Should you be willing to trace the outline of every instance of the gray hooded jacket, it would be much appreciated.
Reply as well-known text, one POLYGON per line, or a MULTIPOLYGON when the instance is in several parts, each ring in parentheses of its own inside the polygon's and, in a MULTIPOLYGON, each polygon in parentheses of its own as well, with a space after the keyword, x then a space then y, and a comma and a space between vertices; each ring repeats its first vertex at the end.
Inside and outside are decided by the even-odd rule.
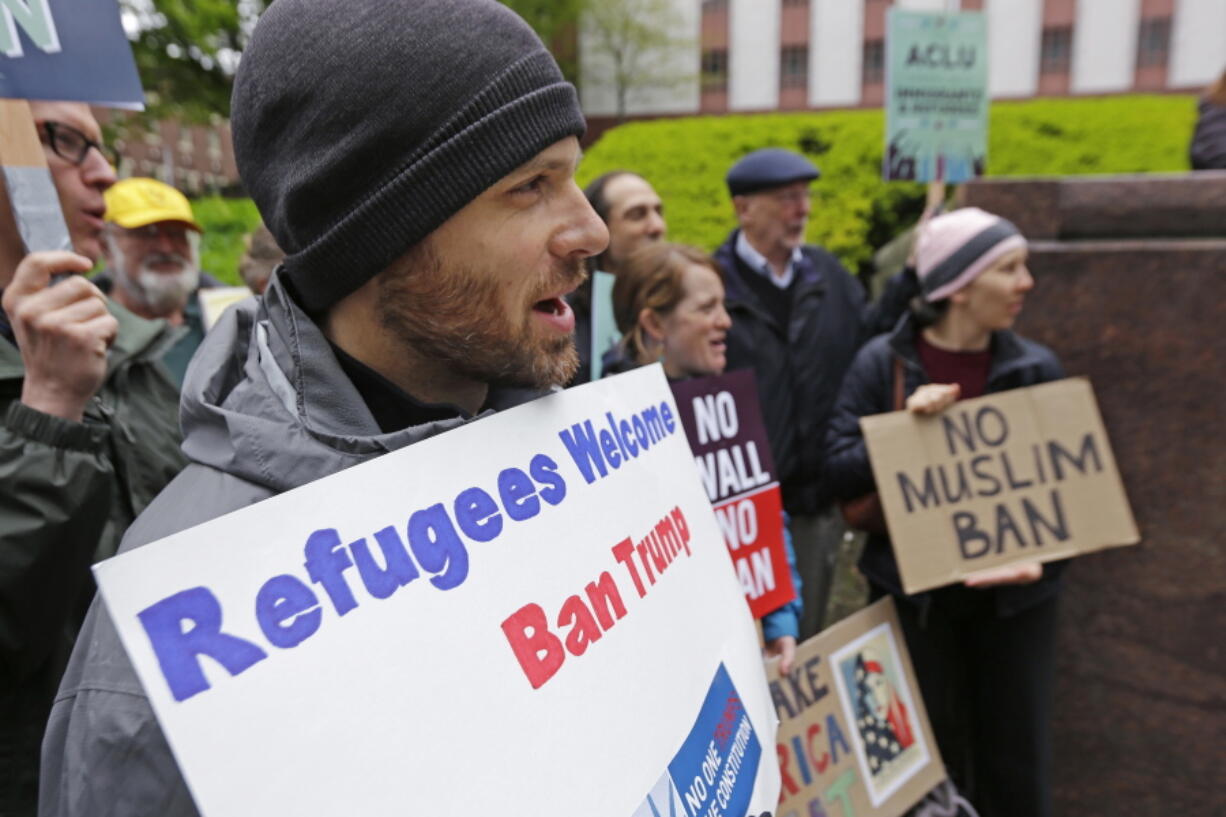
MULTIPOLYGON (((180 408, 189 465, 129 528, 119 551, 127 551, 468 422, 458 417, 383 434, 358 393, 337 362, 327 340, 274 277, 261 302, 253 298, 228 311, 208 335, 189 368, 180 408)), ((104 605, 94 598, 54 704, 43 745, 39 813, 44 817, 179 817, 198 813, 104 605)), ((486 414, 536 398, 542 391, 492 390, 486 414)))

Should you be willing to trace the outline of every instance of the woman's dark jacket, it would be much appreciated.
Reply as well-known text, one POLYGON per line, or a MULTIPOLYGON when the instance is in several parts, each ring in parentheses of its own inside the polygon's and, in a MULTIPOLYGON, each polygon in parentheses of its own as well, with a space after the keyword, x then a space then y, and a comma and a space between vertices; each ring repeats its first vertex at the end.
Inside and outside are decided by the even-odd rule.
POLYGON ((1206 100, 1202 100, 1198 107, 1199 114, 1190 148, 1190 160, 1193 170, 1226 169, 1226 107, 1215 105, 1206 100))
MULTIPOLYGON (((894 358, 902 358, 906 396, 930 381, 921 364, 914 341, 917 328, 911 316, 906 315, 892 333, 876 337, 861 349, 844 380, 829 424, 826 451, 826 471, 839 499, 849 499, 874 491, 875 484, 859 422, 860 417, 893 411, 894 358)), ((991 337, 991 362, 986 390, 990 394, 1064 378, 1061 365, 1052 350, 1007 331, 997 331, 991 337)), ((1050 597, 1056 590, 1065 562, 1046 562, 1042 579, 1033 584, 993 588, 999 615, 1010 615, 1050 597)), ((889 539, 883 535, 870 535, 859 565, 863 573, 877 587, 898 597, 905 596, 889 539)), ((927 594, 908 597, 917 601, 927 594)))

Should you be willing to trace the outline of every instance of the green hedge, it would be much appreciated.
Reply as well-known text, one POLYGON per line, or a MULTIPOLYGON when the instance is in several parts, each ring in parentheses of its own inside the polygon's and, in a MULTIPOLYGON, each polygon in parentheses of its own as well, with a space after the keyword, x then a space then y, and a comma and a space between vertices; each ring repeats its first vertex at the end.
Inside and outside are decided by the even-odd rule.
POLYGON ((204 230, 201 245, 201 268, 228 284, 242 284, 238 273, 238 263, 244 251, 244 236, 259 224, 260 216, 253 202, 246 198, 225 198, 218 196, 211 196, 192 200, 193 213, 204 230))
MULTIPOLYGON (((807 238, 830 249, 854 270, 867 267, 873 251, 914 222, 923 206, 923 185, 882 182, 879 175, 884 144, 882 110, 696 117, 630 123, 610 130, 587 152, 578 176, 581 185, 605 171, 618 168, 634 169, 650 180, 664 200, 672 239, 714 250, 735 224, 723 179, 728 167, 746 152, 769 146, 789 147, 809 155, 824 172, 814 187, 815 204, 807 238)), ((992 104, 988 175, 1051 175, 1175 171, 1188 170, 1187 150, 1195 120, 1195 97, 1166 95, 1000 102, 992 104)), ((203 268, 225 281, 237 283, 243 236, 258 224, 259 215, 250 200, 209 197, 193 201, 196 215, 205 229, 202 252, 203 268)))
MULTIPOLYGON (((712 250, 736 224, 723 180, 729 166, 747 152, 770 145, 790 148, 808 155, 822 169, 823 177, 814 184, 814 207, 807 238, 832 250, 853 270, 866 268, 874 250, 914 222, 922 208, 924 193, 922 184, 881 182, 884 116, 881 110, 693 117, 629 123, 610 130, 587 152, 580 171, 581 185, 609 169, 629 168, 649 179, 664 200, 671 239, 712 250)), ((1195 97, 1170 95, 1040 100, 994 103, 990 115, 988 175, 1061 175, 1188 170, 1187 148, 1195 121, 1195 97)))

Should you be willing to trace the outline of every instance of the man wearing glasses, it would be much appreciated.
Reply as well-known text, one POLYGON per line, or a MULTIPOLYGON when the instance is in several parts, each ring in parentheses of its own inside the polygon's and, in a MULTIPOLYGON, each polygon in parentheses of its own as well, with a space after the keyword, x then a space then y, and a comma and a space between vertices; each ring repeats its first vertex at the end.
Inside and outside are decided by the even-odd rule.
POLYGON ((714 254, 726 272, 726 308, 734 322, 727 338, 728 369, 755 369, 764 419, 778 473, 805 593, 805 614, 799 637, 805 638, 821 629, 830 592, 836 555, 845 529, 821 473, 826 424, 843 377, 862 342, 891 328, 918 290, 913 274, 892 279, 878 304, 868 304, 864 290, 832 253, 804 242, 811 209, 810 184, 820 176, 818 168, 802 155, 774 147, 748 153, 729 170, 726 178, 739 226, 714 254))
POLYGON ((114 184, 105 194, 107 208, 103 250, 109 268, 93 280, 103 291, 130 311, 146 319, 163 319, 173 326, 181 328, 181 335, 163 358, 177 384, 181 385, 189 362, 205 333, 200 306, 195 296, 201 286, 216 286, 219 282, 201 272, 199 264, 199 239, 202 229, 195 220, 188 199, 173 187, 152 178, 128 178, 114 184))
POLYGON ((80 274, 89 270, 102 254, 104 193, 116 180, 97 125, 86 104, 35 102, 30 105, 75 251, 34 252, 17 263, 0 263, 0 517, 0 815, 33 815, 36 806, 39 749, 47 717, 72 644, 94 590, 89 564, 114 553, 124 529, 184 464, 178 448, 177 391, 158 359, 170 339, 166 325, 142 320, 114 302, 80 274), (69 274, 52 286, 53 275, 69 274))

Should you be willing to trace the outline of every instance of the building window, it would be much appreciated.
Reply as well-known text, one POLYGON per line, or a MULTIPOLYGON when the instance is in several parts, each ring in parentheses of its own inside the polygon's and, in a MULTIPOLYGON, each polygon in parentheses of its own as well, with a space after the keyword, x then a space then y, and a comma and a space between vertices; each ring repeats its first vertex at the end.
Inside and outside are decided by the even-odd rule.
POLYGON ((1137 58, 1136 63, 1138 67, 1145 67, 1166 66, 1168 59, 1171 28, 1171 18, 1150 18, 1142 20, 1139 29, 1137 58))
POLYGON ((705 13, 725 9, 727 6, 728 0, 702 0, 702 11, 705 13))
POLYGON ((866 41, 863 48, 863 84, 878 84, 884 82, 884 53, 885 49, 883 40, 866 41))
POLYGON ((702 86, 703 90, 721 90, 726 88, 728 71, 727 54, 726 49, 712 49, 703 52, 701 64, 702 86))
POLYGON ((1058 28, 1047 28, 1043 30, 1041 44, 1041 60, 1040 73, 1045 74, 1068 73, 1070 69, 1072 46, 1072 30, 1069 26, 1058 28))
POLYGON ((780 75, 781 87, 803 87, 807 85, 808 71, 808 46, 788 46, 781 49, 781 66, 780 75))
POLYGON ((805 6, 809 5, 809 0, 782 0, 782 6, 805 6))

